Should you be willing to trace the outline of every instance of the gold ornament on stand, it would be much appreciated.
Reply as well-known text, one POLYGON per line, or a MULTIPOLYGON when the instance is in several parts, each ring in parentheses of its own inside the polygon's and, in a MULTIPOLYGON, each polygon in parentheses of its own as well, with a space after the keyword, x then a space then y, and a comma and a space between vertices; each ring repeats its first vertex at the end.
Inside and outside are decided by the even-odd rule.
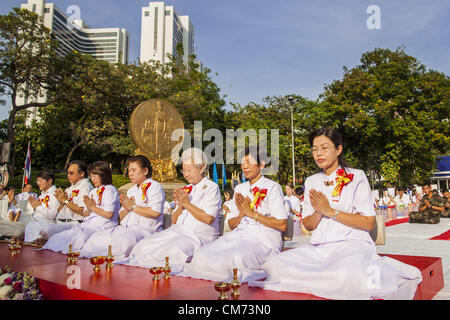
POLYGON ((76 264, 78 256, 80 255, 80 252, 73 252, 72 249, 72 244, 70 244, 69 247, 69 249, 67 253, 67 263, 70 264, 76 264))
POLYGON ((169 264, 169 257, 165 257, 166 262, 165 263, 165 268, 164 266, 163 271, 165 274, 164 279, 166 279, 166 280, 171 278, 170 271, 171 273, 171 268, 169 264))
POLYGON ((231 287, 230 283, 220 282, 219 282, 215 284, 215 290, 221 293, 218 300, 228 300, 228 296, 225 293, 231 289, 231 287))
POLYGON ((153 276, 153 281, 157 281, 160 280, 160 276, 158 276, 162 273, 163 269, 162 267, 153 267, 149 269, 149 271, 153 276))
POLYGON ((114 258, 112 254, 112 245, 109 245, 108 250, 108 254, 105 259, 107 263, 106 267, 107 271, 110 271, 112 269, 113 265, 114 258))
POLYGON ((233 279, 231 283, 230 282, 232 290, 232 291, 231 295, 235 298, 239 297, 240 296, 240 292, 239 289, 241 285, 241 284, 238 279, 237 274, 238 270, 239 269, 235 268, 233 270, 233 279))
POLYGON ((100 271, 101 270, 101 266, 105 261, 106 257, 104 256, 98 256, 94 257, 91 257, 90 260, 91 264, 95 265, 94 269, 93 269, 96 273, 100 271))
POLYGON ((10 254, 13 256, 19 253, 20 253, 20 251, 21 245, 19 240, 16 241, 14 237, 13 236, 8 246, 10 251, 10 254))

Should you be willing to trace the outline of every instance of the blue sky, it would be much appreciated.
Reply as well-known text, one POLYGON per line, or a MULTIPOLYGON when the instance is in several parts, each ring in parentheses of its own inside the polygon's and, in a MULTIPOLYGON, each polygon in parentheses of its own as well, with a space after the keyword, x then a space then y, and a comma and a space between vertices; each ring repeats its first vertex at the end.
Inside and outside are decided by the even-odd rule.
MULTIPOLYGON (((299 94, 315 100, 323 90, 324 85, 342 77, 342 66, 352 67, 358 64, 362 54, 377 47, 393 49, 403 45, 407 53, 416 57, 429 68, 450 74, 450 1, 446 0, 377 0, 314 0, 173 0, 166 1, 166 5, 173 5, 178 15, 190 15, 195 29, 194 41, 198 59, 212 71, 212 78, 226 95, 227 106, 231 102, 237 102, 244 105, 250 102, 260 103, 264 97, 271 95, 299 94), (369 5, 378 5, 381 10, 381 30, 369 30, 365 23, 370 15, 366 11, 369 5)), ((81 18, 92 27, 125 27, 130 35, 130 62, 139 59, 140 43, 141 7, 148 5, 149 1, 135 0, 124 1, 114 0, 53 0, 63 12, 71 5, 78 5, 81 10, 81 18)), ((13 7, 25 2, 18 0, 0 0, 0 14, 6 14, 13 7)), ((8 107, 1 107, 0 120, 7 116, 8 107)))

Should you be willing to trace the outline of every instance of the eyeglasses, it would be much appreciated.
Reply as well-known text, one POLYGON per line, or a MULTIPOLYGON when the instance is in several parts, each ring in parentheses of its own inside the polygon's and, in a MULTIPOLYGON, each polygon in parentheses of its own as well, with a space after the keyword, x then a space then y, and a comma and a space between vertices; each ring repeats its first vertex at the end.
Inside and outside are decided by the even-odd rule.
POLYGON ((315 147, 311 148, 311 152, 314 153, 318 153, 319 151, 319 150, 324 152, 325 153, 326 153, 333 148, 331 147, 333 146, 325 145, 321 147, 315 147))
POLYGON ((69 172, 68 170, 67 175, 73 175, 77 172, 70 171, 69 172))

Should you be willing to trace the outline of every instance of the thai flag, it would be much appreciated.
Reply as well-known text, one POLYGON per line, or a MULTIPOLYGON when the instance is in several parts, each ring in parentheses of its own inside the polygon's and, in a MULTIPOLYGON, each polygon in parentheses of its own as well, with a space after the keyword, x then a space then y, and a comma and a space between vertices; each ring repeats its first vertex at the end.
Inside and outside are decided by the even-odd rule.
POLYGON ((24 166, 24 185, 28 184, 31 178, 31 158, 30 141, 28 145, 27 153, 24 166))

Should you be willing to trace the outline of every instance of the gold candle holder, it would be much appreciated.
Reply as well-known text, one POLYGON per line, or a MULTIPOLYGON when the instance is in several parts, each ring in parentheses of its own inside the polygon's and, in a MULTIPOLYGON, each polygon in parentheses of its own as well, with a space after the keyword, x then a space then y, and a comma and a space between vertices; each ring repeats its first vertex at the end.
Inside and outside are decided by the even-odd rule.
POLYGON ((106 268, 108 271, 112 269, 113 265, 114 258, 112 254, 112 247, 113 246, 109 245, 108 250, 108 254, 105 260, 107 263, 106 268))
POLYGON ((153 281, 157 281, 160 280, 160 276, 158 276, 162 273, 163 269, 162 267, 153 267, 149 269, 149 271, 153 276, 153 281))
POLYGON ((165 274, 164 279, 166 279, 166 280, 171 278, 170 271, 171 273, 171 268, 169 264, 169 257, 165 257, 166 262, 165 264, 165 268, 164 266, 163 271, 165 274))
POLYGON ((18 251, 14 237, 12 237, 12 239, 9 244, 8 247, 10 251, 10 254, 13 256, 17 254, 18 252, 18 251))
POLYGON ((91 264, 95 265, 94 269, 94 272, 99 272, 101 270, 101 266, 105 261, 106 257, 102 256, 97 256, 95 257, 91 257, 90 260, 91 264))
POLYGON ((69 249, 66 255, 67 255, 68 259, 67 257, 67 262, 68 264, 72 264, 72 252, 73 254, 72 248, 72 244, 69 244, 69 249))
POLYGON ((76 264, 77 262, 77 260, 80 254, 80 252, 72 252, 71 259, 70 265, 71 264, 76 264))
POLYGON ((220 282, 219 282, 215 284, 215 290, 221 293, 218 299, 219 300, 228 300, 227 294, 225 293, 231 289, 231 287, 230 283, 220 282))
POLYGON ((238 279, 237 274, 238 270, 239 269, 235 268, 233 270, 233 279, 231 283, 230 283, 232 291, 231 295, 235 298, 239 297, 240 296, 240 292, 239 289, 241 285, 241 284, 238 279))

